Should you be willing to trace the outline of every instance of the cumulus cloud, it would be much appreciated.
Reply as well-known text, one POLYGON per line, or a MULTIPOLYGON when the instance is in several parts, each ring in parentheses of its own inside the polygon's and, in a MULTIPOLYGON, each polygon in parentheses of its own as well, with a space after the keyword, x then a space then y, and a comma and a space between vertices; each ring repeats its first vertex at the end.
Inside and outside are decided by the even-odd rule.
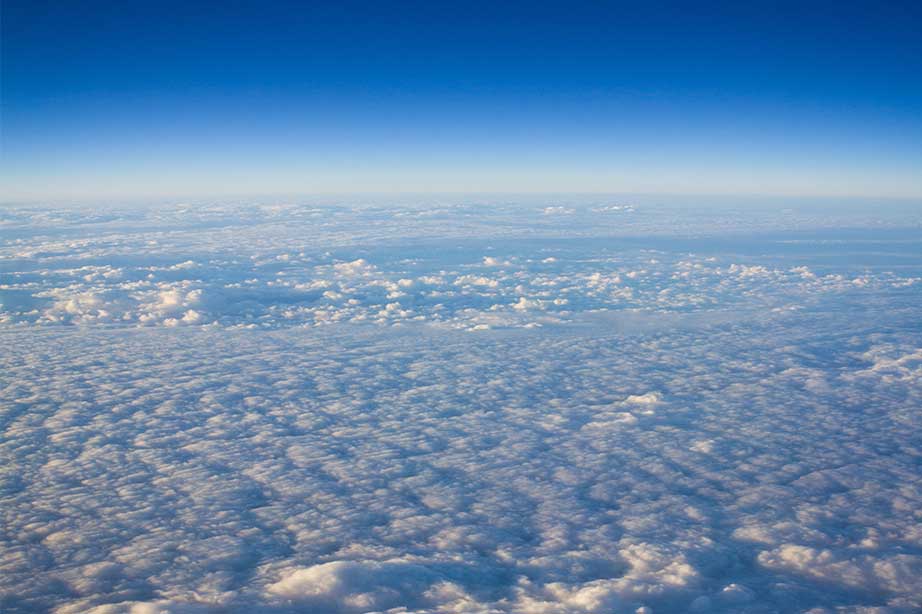
MULTIPOLYGON (((704 309, 742 311, 751 308, 778 314, 799 310, 825 297, 865 300, 880 293, 912 287, 920 277, 905 269, 897 273, 880 270, 854 275, 845 270, 814 272, 807 257, 798 265, 765 260, 764 252, 777 246, 772 238, 744 262, 735 251, 714 255, 664 249, 669 244, 650 239, 656 250, 634 241, 620 245, 616 257, 591 239, 575 243, 568 237, 610 232, 599 210, 574 210, 564 238, 550 236, 538 243, 490 241, 490 255, 484 256, 480 240, 464 239, 474 245, 428 255, 447 240, 440 235, 463 230, 464 226, 445 222, 451 210, 444 211, 437 229, 427 225, 435 218, 405 215, 401 236, 415 246, 409 252, 377 245, 383 235, 360 247, 363 224, 373 228, 389 216, 368 218, 369 211, 303 209, 291 207, 248 210, 180 209, 154 219, 127 217, 124 230, 107 219, 104 235, 94 236, 92 223, 82 225, 72 238, 58 228, 50 235, 41 227, 6 247, 0 245, 0 255, 15 263, 0 289, 0 322, 23 324, 133 326, 211 325, 274 328, 327 325, 340 322, 374 323, 380 326, 423 322, 441 328, 468 329, 489 323, 490 328, 533 328, 551 323, 578 323, 586 314, 631 310, 680 313, 704 309), (504 319, 488 313, 505 305, 511 309, 504 319), (222 232, 201 230, 220 220, 222 232), (159 224, 170 226, 170 233, 150 231, 159 224), (400 311, 380 312, 396 301, 400 311)), ((498 209, 463 217, 485 236, 495 236, 498 228, 509 228, 524 236, 562 226, 540 227, 540 221, 521 214, 497 220, 498 209)), ((619 224, 619 232, 638 231, 619 224)), ((697 246, 709 250, 706 241, 697 246)))
MULTIPOLYGON (((243 612, 586 613, 919 611, 922 571, 918 461, 922 372, 918 271, 911 266, 861 268, 799 244, 739 242, 735 233, 751 229, 752 216, 719 223, 735 232, 705 241, 657 240, 655 211, 574 206, 566 216, 474 207, 394 210, 301 206, 167 209, 106 221, 31 210, 0 213, 17 235, 0 243, 3 264, 0 370, 0 515, 0 608, 5 612, 243 612), (619 244, 608 224, 625 224, 636 236, 619 244)), ((847 258, 878 258, 879 245, 858 243, 847 258)), ((686 229, 699 219, 677 217, 686 229)))
POLYGON ((336 561, 293 571, 277 582, 267 587, 267 593, 280 596, 308 607, 330 611, 354 612, 358 613, 400 607, 414 606, 423 602, 424 595, 440 576, 424 566, 400 561, 336 561))

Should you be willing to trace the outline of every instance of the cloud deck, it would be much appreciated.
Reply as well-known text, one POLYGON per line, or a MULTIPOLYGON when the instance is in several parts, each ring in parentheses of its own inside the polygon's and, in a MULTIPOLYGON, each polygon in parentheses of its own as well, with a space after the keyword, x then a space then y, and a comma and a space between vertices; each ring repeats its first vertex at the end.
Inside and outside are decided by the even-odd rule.
MULTIPOLYGON (((496 223, 468 211, 441 239, 419 210, 413 240, 396 246, 381 237, 352 236, 319 213, 301 209, 253 213, 296 220, 285 232, 258 234, 240 212, 212 213, 217 218, 104 218, 79 227, 62 212, 7 214, 4 285, 0 390, 3 465, 0 576, 4 611, 111 612, 626 612, 915 611, 922 607, 922 483, 919 476, 922 376, 918 270, 908 257, 920 249, 896 228, 877 228, 830 247, 826 225, 806 243, 783 228, 761 228, 763 244, 737 240, 722 226, 711 243, 657 237, 641 212, 595 208, 503 215, 508 223, 486 238, 482 226, 496 223), (588 235, 580 245, 553 235, 548 218, 569 218, 588 235), (319 215, 316 249, 304 236, 319 215), (606 241, 616 223, 632 231, 606 241), (602 215, 596 237, 585 223, 602 215), (457 229, 466 225, 480 233, 473 240, 457 229), (197 227, 204 243, 186 242, 197 227)), ((375 211, 382 229, 392 218, 375 211)))

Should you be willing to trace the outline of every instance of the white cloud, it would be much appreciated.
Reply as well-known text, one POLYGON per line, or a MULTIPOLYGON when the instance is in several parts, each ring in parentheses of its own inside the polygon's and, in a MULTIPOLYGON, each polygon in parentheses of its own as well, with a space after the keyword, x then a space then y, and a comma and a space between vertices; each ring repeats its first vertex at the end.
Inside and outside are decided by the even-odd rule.
POLYGON ((0 514, 0 610, 14 612, 258 612, 571 613, 602 612, 918 611, 922 606, 917 438, 922 387, 918 270, 913 265, 857 267, 863 253, 879 264, 881 245, 849 244, 848 261, 837 261, 828 250, 737 237, 772 225, 748 215, 718 219, 679 212, 668 222, 710 238, 661 239, 663 216, 652 209, 610 216, 582 208, 554 218, 498 207, 392 211, 288 206, 166 209, 82 224, 65 212, 0 212, 17 233, 0 244, 4 265, 0 322, 0 514))

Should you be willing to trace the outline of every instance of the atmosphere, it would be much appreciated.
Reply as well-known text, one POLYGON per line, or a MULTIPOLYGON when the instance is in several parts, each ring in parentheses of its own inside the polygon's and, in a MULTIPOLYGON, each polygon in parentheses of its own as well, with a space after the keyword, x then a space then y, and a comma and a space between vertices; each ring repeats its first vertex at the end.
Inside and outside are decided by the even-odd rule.
POLYGON ((922 4, 506 2, 0 1, 4 3, 0 215, 0 614, 920 614, 922 601, 922 4))
POLYGON ((922 10, 916 2, 869 3, 663 4, 596 2, 400 2, 91 2, 70 3, 12 0, 3 4, 3 200, 11 202, 230 197, 338 192, 589 192, 811 196, 922 197, 922 10))

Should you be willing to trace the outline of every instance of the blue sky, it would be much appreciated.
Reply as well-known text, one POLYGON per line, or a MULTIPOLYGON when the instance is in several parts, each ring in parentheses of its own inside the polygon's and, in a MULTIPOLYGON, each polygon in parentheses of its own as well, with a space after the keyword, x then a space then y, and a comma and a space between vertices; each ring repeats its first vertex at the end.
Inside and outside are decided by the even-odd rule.
POLYGON ((192 198, 331 192, 622 192, 807 196, 922 197, 922 12, 916 3, 793 3, 768 6, 555 2, 506 3, 102 2, 62 3, 13 0, 3 5, 3 201, 192 198))

